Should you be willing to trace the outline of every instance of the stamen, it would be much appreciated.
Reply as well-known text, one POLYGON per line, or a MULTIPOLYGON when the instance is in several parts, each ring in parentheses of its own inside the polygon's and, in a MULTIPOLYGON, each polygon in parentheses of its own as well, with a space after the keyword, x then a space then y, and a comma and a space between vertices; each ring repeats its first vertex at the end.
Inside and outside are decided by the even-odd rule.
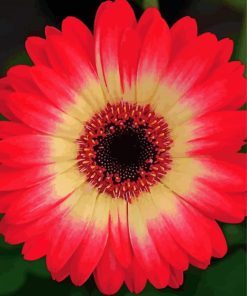
POLYGON ((150 105, 141 106, 139 105, 123 102, 113 105, 108 104, 106 108, 92 117, 92 119, 85 124, 85 131, 78 141, 79 147, 78 162, 80 170, 86 175, 89 182, 98 188, 99 192, 105 192, 109 194, 114 198, 123 198, 130 202, 133 197, 139 196, 141 192, 145 192, 162 178, 170 168, 171 160, 169 155, 169 151, 171 143, 167 124, 162 117, 158 117, 151 109, 150 105))

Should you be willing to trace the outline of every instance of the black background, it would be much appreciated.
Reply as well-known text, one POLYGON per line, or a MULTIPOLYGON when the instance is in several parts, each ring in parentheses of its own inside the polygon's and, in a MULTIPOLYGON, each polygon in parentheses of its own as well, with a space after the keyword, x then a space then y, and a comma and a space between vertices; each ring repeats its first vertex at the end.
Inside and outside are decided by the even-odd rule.
MULTIPOLYGON (((44 28, 46 24, 52 25, 59 27, 62 19, 69 15, 75 16, 79 18, 93 30, 93 23, 96 10, 102 0, 92 0, 88 1, 80 0, 58 1, 50 0, 0 0, 0 68, 3 75, 6 68, 17 55, 24 51, 24 43, 26 38, 31 35, 44 36, 44 28)), ((159 0, 160 12, 170 25, 180 18, 185 15, 189 15, 197 19, 200 33, 207 31, 213 32, 220 38, 228 36, 236 40, 236 36, 241 30, 244 15, 243 11, 238 10, 228 6, 222 1, 218 0, 159 0)), ((142 9, 138 3, 140 0, 129 0, 136 13, 137 17, 141 15, 142 9)))

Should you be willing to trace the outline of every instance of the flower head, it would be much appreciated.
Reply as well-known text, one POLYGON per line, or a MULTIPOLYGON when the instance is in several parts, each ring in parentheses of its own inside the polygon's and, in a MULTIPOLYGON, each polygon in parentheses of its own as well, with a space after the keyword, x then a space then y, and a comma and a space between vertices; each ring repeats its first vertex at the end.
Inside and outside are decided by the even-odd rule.
POLYGON ((184 17, 169 28, 157 9, 151 8, 146 10, 138 22, 129 4, 124 0, 104 1, 98 9, 93 36, 84 24, 74 17, 68 17, 63 21, 61 31, 51 27, 46 27, 46 39, 31 36, 25 44, 34 66, 13 66, 0 81, 1 112, 10 120, 0 122, 0 211, 5 214, 0 223, 0 230, 7 242, 13 244, 24 243, 23 254, 25 259, 33 260, 46 256, 47 266, 54 279, 60 281, 69 276, 75 285, 82 285, 93 274, 97 285, 104 294, 114 294, 124 282, 131 292, 140 292, 148 280, 157 288, 169 286, 176 288, 183 283, 183 273, 190 264, 205 269, 210 263, 211 257, 223 257, 227 250, 226 241, 216 221, 235 223, 242 221, 246 214, 244 193, 246 189, 243 155, 237 153, 243 142, 246 111, 236 111, 246 102, 244 68, 239 62, 229 62, 233 45, 230 39, 217 40, 213 34, 207 33, 198 36, 196 23, 191 17, 184 17))

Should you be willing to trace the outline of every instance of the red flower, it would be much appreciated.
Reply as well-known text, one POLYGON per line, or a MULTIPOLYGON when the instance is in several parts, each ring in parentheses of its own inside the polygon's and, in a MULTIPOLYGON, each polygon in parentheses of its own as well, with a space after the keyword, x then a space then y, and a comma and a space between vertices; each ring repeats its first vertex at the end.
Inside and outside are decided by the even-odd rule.
POLYGON ((0 191, 0 209, 5 215, 0 223, 0 230, 8 243, 15 244, 24 243, 23 252, 25 260, 34 260, 46 255, 48 268, 55 280, 60 281, 69 276, 75 285, 82 285, 93 272, 97 286, 104 294, 114 294, 124 282, 132 292, 140 292, 148 280, 157 288, 169 286, 176 288, 183 283, 183 272, 190 264, 205 269, 210 263, 211 257, 223 257, 228 249, 223 235, 215 220, 233 223, 241 222, 246 216, 244 194, 246 186, 242 155, 236 153, 243 143, 246 111, 237 111, 245 101, 245 82, 243 76, 244 67, 238 62, 229 62, 233 45, 230 39, 217 40, 213 34, 207 33, 198 36, 196 22, 189 17, 184 17, 169 28, 156 9, 147 9, 138 22, 126 0, 115 0, 102 3, 96 16, 94 37, 80 20, 68 16, 63 22, 61 31, 51 27, 46 27, 46 39, 32 37, 27 40, 26 48, 35 66, 14 66, 0 82, 1 111, 9 120, 0 123, 0 191))

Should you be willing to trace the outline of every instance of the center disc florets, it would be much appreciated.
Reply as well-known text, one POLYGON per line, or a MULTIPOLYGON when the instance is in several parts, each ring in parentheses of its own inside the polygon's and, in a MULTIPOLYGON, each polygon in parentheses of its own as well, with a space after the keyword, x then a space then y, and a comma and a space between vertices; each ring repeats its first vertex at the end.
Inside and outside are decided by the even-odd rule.
POLYGON ((105 109, 93 116, 85 125, 84 133, 78 141, 80 147, 78 158, 80 170, 86 175, 89 182, 101 192, 106 192, 114 197, 119 197, 124 198, 129 201, 134 197, 138 196, 142 192, 146 191, 163 177, 169 169, 171 162, 169 152, 171 141, 169 137, 168 127, 162 116, 158 117, 151 109, 149 105, 141 106, 140 105, 122 102, 114 105, 108 104, 105 109))

